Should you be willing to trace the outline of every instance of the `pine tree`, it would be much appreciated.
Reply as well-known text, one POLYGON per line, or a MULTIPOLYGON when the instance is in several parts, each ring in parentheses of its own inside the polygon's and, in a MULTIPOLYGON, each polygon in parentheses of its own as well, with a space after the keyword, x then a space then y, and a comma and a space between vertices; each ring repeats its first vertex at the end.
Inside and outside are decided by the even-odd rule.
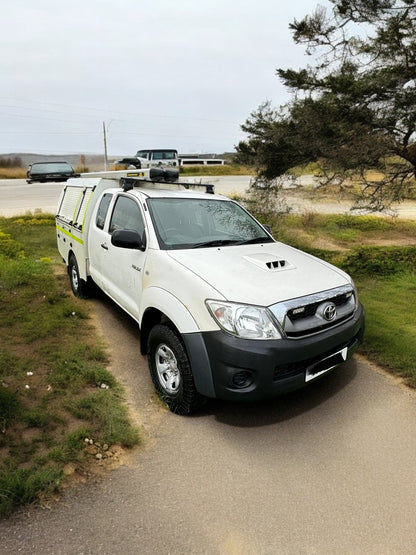
POLYGON ((290 24, 295 43, 303 44, 315 63, 300 70, 278 68, 277 74, 292 94, 292 100, 286 105, 274 110, 268 101, 255 110, 241 127, 248 134, 248 139, 239 143, 237 150, 240 161, 252 162, 257 166, 259 176, 271 179, 281 175, 294 166, 312 161, 318 162, 323 181, 341 183, 359 175, 363 186, 360 205, 371 210, 384 209, 396 200, 401 200, 413 182, 416 172, 416 2, 409 0, 330 0, 331 9, 317 8, 312 14, 290 24), (372 181, 368 178, 369 169, 377 170, 384 178, 372 181))

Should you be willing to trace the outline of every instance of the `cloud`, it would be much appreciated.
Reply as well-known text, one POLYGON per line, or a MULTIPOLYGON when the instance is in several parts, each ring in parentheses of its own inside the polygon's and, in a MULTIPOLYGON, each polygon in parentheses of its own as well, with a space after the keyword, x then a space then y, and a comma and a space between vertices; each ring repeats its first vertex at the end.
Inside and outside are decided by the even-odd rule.
POLYGON ((240 126, 252 110, 267 98, 278 104, 288 97, 275 75, 276 66, 298 66, 303 60, 303 51, 293 45, 288 28, 289 21, 311 11, 310 1, 298 0, 284 6, 274 0, 241 1, 209 0, 203 3, 185 0, 174 2, 163 0, 121 0, 117 3, 105 0, 37 0, 15 0, 2 6, 3 26, 0 43, 3 54, 0 63, 0 152, 100 152, 102 148, 102 121, 108 126, 108 149, 115 155, 133 154, 138 148, 170 147, 189 152, 221 152, 231 150, 242 137, 240 126))

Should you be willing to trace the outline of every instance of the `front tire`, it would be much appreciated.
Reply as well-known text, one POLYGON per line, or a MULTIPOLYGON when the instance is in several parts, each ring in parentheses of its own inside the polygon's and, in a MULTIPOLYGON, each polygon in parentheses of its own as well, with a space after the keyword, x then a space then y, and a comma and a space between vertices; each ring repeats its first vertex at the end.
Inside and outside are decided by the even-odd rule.
POLYGON ((202 404, 203 398, 196 390, 188 357, 185 349, 177 333, 166 325, 160 324, 153 327, 149 335, 148 346, 148 362, 153 383, 159 396, 172 412, 181 415, 187 415, 196 411, 202 404))
POLYGON ((90 288, 88 283, 80 277, 77 261, 74 255, 71 255, 69 259, 68 266, 68 272, 72 291, 75 296, 81 298, 88 298, 90 295, 90 288))

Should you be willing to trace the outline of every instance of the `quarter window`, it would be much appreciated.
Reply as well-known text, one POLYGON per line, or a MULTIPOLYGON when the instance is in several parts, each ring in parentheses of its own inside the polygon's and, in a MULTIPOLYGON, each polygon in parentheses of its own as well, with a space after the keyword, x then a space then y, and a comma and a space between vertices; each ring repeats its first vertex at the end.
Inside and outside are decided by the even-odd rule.
POLYGON ((103 229, 104 227, 106 217, 108 209, 112 196, 113 195, 106 193, 102 198, 97 212, 96 221, 96 225, 99 229, 103 229))

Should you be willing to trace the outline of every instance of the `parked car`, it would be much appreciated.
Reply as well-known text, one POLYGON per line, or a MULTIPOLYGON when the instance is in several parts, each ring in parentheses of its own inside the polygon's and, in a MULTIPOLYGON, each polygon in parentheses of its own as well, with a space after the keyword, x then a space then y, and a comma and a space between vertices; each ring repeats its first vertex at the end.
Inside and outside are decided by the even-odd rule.
POLYGON ((54 161, 50 162, 36 162, 28 166, 26 183, 39 182, 57 181, 60 182, 67 181, 68 178, 77 176, 71 165, 65 161, 54 161))

